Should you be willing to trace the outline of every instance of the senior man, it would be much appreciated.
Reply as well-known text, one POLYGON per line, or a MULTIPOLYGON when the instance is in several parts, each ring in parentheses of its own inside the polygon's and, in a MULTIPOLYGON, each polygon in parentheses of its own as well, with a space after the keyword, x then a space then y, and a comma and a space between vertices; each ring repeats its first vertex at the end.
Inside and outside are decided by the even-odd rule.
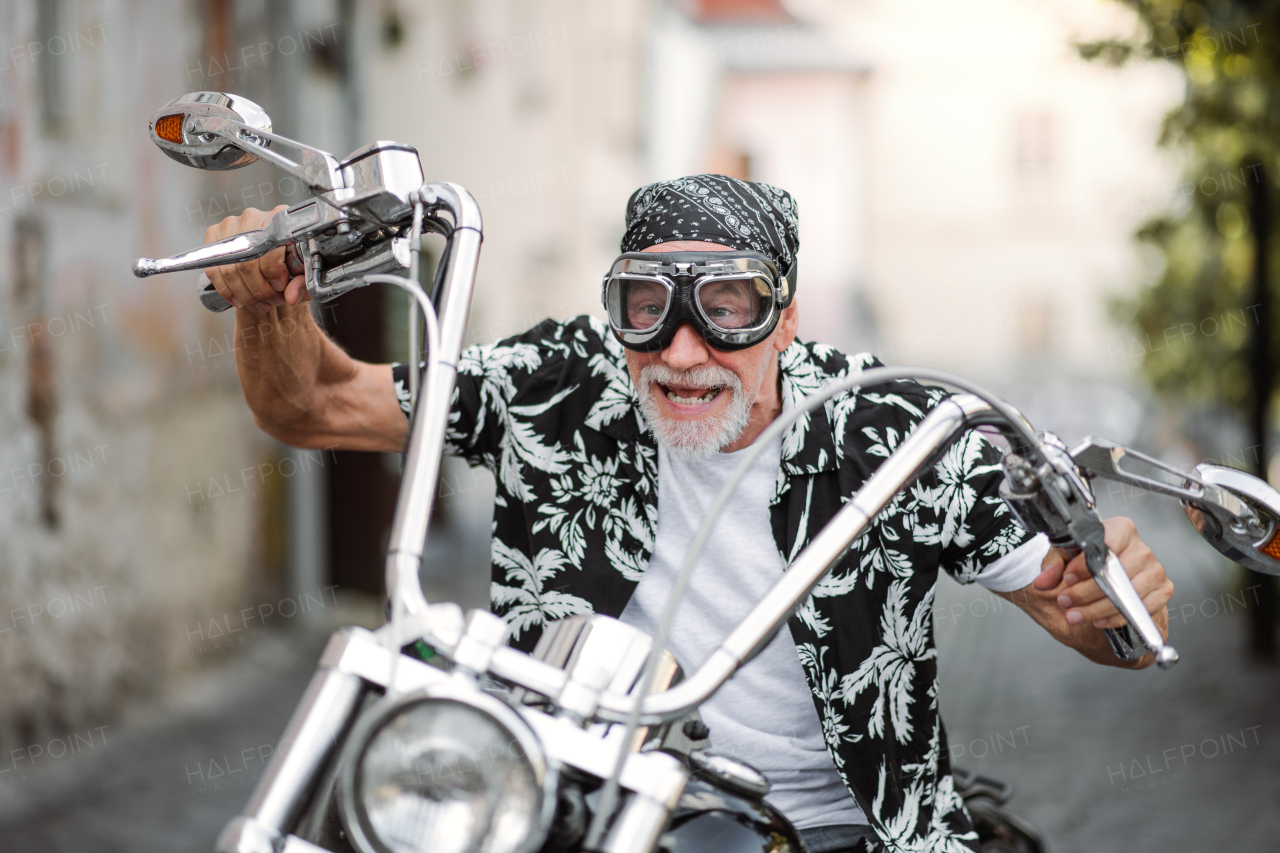
MULTIPOLYGON (((797 340, 797 216, 791 195, 773 186, 702 174, 643 187, 629 199, 622 251, 602 286, 608 322, 587 317, 541 324, 519 337, 466 350, 461 360, 448 441, 450 451, 496 474, 491 607, 507 619, 516 645, 531 649, 545 623, 575 613, 602 612, 652 631, 687 544, 722 482, 773 419, 808 393, 878 361, 797 340)), ((976 850, 976 836, 951 782, 946 740, 938 711, 931 605, 939 568, 963 583, 976 581, 1020 605, 1054 637, 1100 663, 1118 665, 1100 629, 1125 623, 1076 559, 1069 563, 1018 526, 998 497, 999 453, 981 435, 970 433, 878 518, 762 653, 701 709, 717 750, 749 760, 774 781, 769 799, 801 829, 812 850, 976 850)), ((800 420, 764 451, 724 512, 680 610, 670 647, 687 671, 696 667, 943 393, 903 381, 844 394, 800 420)), ((399 451, 406 432, 407 366, 366 364, 350 358, 312 323, 301 277, 290 277, 279 249, 261 260, 208 271, 214 284, 237 308, 237 371, 258 426, 285 443, 302 446, 399 451), (291 335, 256 333, 263 323, 297 323, 291 335)), ((1163 632, 1173 586, 1125 518, 1107 521, 1107 538, 1163 632)), ((261 226, 269 214, 249 210, 208 230, 209 241, 261 226)), ((1151 655, 1128 666, 1150 666, 1151 655)))

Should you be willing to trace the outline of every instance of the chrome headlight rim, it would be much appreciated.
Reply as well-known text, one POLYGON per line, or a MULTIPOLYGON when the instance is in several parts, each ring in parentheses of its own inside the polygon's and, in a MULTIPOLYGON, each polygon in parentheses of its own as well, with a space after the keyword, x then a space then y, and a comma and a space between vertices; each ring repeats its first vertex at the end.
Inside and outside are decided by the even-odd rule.
POLYGON ((358 789, 361 762, 370 743, 386 724, 417 705, 430 702, 454 702, 488 717, 508 733, 520 747, 533 772, 539 793, 535 822, 525 840, 515 853, 535 853, 543 844, 550 829, 557 801, 556 791, 558 776, 555 765, 549 763, 544 749, 534 732, 515 710, 499 699, 469 685, 438 684, 404 694, 385 697, 367 708, 354 724, 341 753, 337 784, 338 813, 353 847, 361 853, 392 853, 379 840, 361 801, 358 789))

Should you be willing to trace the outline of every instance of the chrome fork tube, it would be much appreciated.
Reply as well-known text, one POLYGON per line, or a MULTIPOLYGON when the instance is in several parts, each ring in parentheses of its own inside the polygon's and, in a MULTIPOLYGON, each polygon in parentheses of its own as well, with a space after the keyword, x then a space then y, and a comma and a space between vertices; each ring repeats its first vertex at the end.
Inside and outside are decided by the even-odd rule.
POLYGON ((423 613, 428 605, 419 583, 419 569, 440 473, 445 432, 455 386, 457 364, 466 330, 482 235, 482 221, 478 205, 468 191, 454 182, 426 184, 421 192, 429 198, 433 192, 438 206, 450 211, 454 221, 449 254, 441 261, 446 265, 439 293, 434 295, 440 328, 438 357, 433 358, 418 400, 390 539, 386 568, 386 586, 388 594, 408 616, 423 613))
POLYGON ((364 688, 360 678, 329 667, 323 667, 316 672, 279 742, 275 752, 243 814, 263 827, 283 835, 290 833, 310 798, 322 771, 337 750, 341 738, 358 704, 364 688))
MULTIPOLYGON (((962 431, 971 427, 991 406, 973 395, 960 395, 943 401, 926 417, 868 479, 854 496, 811 541, 764 597, 737 626, 697 672, 677 686, 645 699, 640 722, 650 726, 680 717, 704 702, 741 666, 764 647, 857 538, 902 489, 936 461, 938 454, 962 431)), ((613 721, 625 721, 631 700, 608 693, 602 699, 597 717, 613 721)))

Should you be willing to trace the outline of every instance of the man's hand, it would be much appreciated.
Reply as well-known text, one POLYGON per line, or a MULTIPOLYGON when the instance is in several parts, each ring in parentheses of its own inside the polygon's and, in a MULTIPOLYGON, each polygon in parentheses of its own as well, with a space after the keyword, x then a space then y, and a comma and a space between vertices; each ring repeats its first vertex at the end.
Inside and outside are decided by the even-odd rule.
MULTIPOLYGON (((283 442, 305 448, 397 451, 402 447, 407 425, 395 394, 390 365, 373 365, 352 358, 317 326, 305 301, 309 300, 303 275, 291 275, 282 246, 258 259, 205 270, 219 293, 236 308, 235 359, 242 390, 259 428, 283 442)), ((269 213, 249 208, 239 216, 227 218, 206 230, 206 243, 263 227, 282 206, 269 213)))
MULTIPOLYGON (((303 276, 291 274, 286 261, 286 249, 280 246, 258 259, 235 264, 209 268, 206 272, 218 293, 235 307, 251 309, 264 314, 287 303, 291 307, 309 299, 303 276)), ((205 245, 245 232, 264 228, 275 214, 286 209, 288 205, 281 205, 269 212, 248 208, 241 215, 228 217, 205 230, 205 245)))
MULTIPOLYGON (((1032 583, 1036 590, 1053 591, 1068 623, 1076 626, 1088 622, 1097 628, 1113 628, 1125 625, 1127 621, 1090 576, 1083 552, 1067 563, 1060 549, 1051 549, 1042 565, 1042 572, 1032 583)), ((1154 616, 1163 612, 1174 594, 1174 586, 1151 550, 1139 537, 1134 523, 1128 518, 1118 517, 1104 521, 1106 545, 1116 554, 1147 609, 1154 616)))
MULTIPOLYGON (((1067 562, 1059 549, 1052 549, 1043 561, 1041 574, 1028 586, 1010 593, 998 593, 1017 604, 1060 641, 1099 663, 1143 668, 1153 663, 1154 657, 1148 654, 1136 662, 1124 663, 1115 657, 1101 629, 1123 626, 1127 621, 1089 575, 1084 554, 1067 562)), ((1150 549, 1139 537, 1131 519, 1118 517, 1104 521, 1106 544, 1117 556, 1162 635, 1167 638, 1168 628, 1167 605, 1174 593, 1174 585, 1150 549)))

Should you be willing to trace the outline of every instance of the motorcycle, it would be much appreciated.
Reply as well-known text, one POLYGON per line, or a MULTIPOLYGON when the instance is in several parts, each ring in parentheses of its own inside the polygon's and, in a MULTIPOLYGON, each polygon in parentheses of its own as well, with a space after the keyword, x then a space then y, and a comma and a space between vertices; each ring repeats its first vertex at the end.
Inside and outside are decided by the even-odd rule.
MULTIPOLYGON (((1204 539, 1235 563, 1280 575, 1280 492, 1244 472, 1204 463, 1188 474, 1105 439, 1091 438, 1070 449, 1052 433, 1038 431, 1010 404, 957 377, 926 369, 870 368, 816 392, 771 424, 720 494, 690 547, 655 637, 600 614, 575 616, 549 624, 531 655, 509 647, 504 622, 489 612, 427 601, 418 581, 482 235, 481 213, 473 197, 457 183, 426 183, 415 148, 380 140, 342 159, 273 133, 267 113, 248 100, 219 92, 195 92, 166 103, 149 121, 150 138, 171 158, 197 168, 223 171, 263 160, 304 182, 313 197, 276 214, 266 227, 167 258, 137 260, 137 276, 204 268, 256 258, 281 245, 297 252, 311 299, 322 303, 370 283, 407 290, 424 316, 426 371, 412 383, 413 414, 386 565, 390 618, 377 632, 349 626, 334 633, 276 751, 244 811, 227 825, 215 845, 219 853, 313 853, 354 849, 360 853, 589 851, 804 851, 801 835, 766 800, 769 780, 744 762, 713 752, 697 708, 768 643, 877 515, 970 428, 992 427, 1007 439, 1001 495, 1023 525, 1073 553, 1084 552, 1090 573, 1129 623, 1107 633, 1116 656, 1129 660, 1151 653, 1162 669, 1177 662, 1104 537, 1091 486, 1099 477, 1177 498, 1204 539), (697 671, 686 675, 664 647, 678 598, 709 536, 716 515, 757 453, 792 422, 839 392, 899 379, 937 381, 958 389, 917 425, 697 671), (447 239, 430 293, 418 285, 418 241, 429 230, 447 239)), ((1031 853, 1045 849, 1035 828, 1003 809, 1011 791, 1005 783, 956 769, 955 786, 970 808, 984 851, 1031 853)), ((198 296, 211 311, 229 307, 204 278, 198 296)), ((411 321, 410 364, 418 360, 417 323, 411 321)))

